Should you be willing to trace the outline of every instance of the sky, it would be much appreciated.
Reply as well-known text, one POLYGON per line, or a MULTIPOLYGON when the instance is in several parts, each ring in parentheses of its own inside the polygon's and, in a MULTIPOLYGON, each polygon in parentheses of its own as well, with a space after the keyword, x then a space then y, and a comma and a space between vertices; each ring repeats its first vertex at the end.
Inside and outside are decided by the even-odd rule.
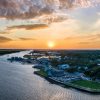
POLYGON ((0 48, 2 49, 6 48, 27 49, 100 49, 100 0, 0 0, 0 48))

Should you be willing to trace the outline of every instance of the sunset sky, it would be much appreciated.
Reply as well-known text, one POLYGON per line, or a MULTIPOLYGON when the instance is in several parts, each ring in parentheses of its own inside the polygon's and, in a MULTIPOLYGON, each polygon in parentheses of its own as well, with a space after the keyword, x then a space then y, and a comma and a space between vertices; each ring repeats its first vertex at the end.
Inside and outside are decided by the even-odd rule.
POLYGON ((50 46, 54 49, 100 49, 100 0, 0 0, 0 48, 19 48, 40 49, 48 49, 50 46))

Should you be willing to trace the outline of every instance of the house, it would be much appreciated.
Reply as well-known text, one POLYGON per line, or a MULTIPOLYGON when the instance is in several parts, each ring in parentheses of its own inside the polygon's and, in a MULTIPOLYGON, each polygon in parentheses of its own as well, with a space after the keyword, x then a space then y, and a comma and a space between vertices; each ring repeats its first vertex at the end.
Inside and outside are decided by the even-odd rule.
POLYGON ((99 63, 96 65, 100 66, 100 63, 99 63))
POLYGON ((60 77, 65 75, 63 70, 59 70, 52 68, 47 71, 48 75, 49 76, 56 77, 60 77))
POLYGON ((58 65, 58 67, 60 70, 64 70, 69 68, 70 66, 67 64, 61 64, 63 65, 58 65))
POLYGON ((49 59, 45 57, 40 57, 37 59, 41 64, 48 65, 49 63, 49 59))

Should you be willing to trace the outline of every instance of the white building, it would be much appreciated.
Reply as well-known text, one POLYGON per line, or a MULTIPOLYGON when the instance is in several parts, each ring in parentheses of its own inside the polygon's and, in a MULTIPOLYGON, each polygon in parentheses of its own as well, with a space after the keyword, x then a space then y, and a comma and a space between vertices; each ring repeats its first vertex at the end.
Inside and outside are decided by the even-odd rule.
POLYGON ((58 66, 60 70, 64 70, 70 67, 68 64, 61 64, 63 65, 58 65, 58 66))

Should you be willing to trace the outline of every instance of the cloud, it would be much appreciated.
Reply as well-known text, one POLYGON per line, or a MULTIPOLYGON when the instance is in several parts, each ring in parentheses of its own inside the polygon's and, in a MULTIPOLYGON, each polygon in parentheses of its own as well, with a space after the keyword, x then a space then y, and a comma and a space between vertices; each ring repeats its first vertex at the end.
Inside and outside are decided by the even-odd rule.
POLYGON ((55 13, 51 14, 53 15, 44 15, 39 17, 38 20, 41 22, 49 24, 55 22, 62 22, 64 20, 68 19, 68 14, 55 13))
POLYGON ((63 40, 70 40, 70 41, 74 40, 78 40, 83 41, 80 43, 86 43, 88 40, 88 42, 91 41, 96 41, 100 39, 100 33, 96 33, 98 34, 88 34, 84 35, 80 34, 82 35, 72 36, 67 37, 63 40), (84 41, 86 42, 83 42, 84 41))
POLYGON ((9 34, 9 32, 4 31, 0 31, 0 34, 9 34))
POLYGON ((89 42, 85 41, 87 42, 78 42, 78 44, 85 45, 93 43, 94 42, 89 42))
POLYGON ((96 12, 98 13, 96 14, 100 16, 100 12, 96 12))
POLYGON ((100 38, 100 33, 96 34, 95 34, 88 36, 88 40, 94 41, 95 40, 99 40, 100 38))
POLYGON ((3 17, 10 19, 19 18, 21 19, 22 17, 22 19, 27 18, 33 18, 38 15, 39 16, 42 14, 47 14, 52 13, 53 10, 51 6, 50 8, 50 4, 48 4, 47 5, 46 0, 9 0, 11 1, 7 0, 0 0, 0 16, 3 17))
POLYGON ((13 26, 7 27, 7 30, 18 29, 24 29, 29 30, 40 29, 47 28, 49 26, 46 24, 34 24, 30 25, 23 25, 13 26))
POLYGON ((80 6, 81 4, 81 7, 96 5, 98 5, 100 2, 99 0, 0 0, 0 17, 6 18, 9 19, 16 19, 16 18, 18 19, 35 18, 35 17, 47 14, 47 15, 58 12, 63 13, 65 13, 64 10, 67 10, 76 6, 80 6))
POLYGON ((0 43, 3 43, 12 41, 12 39, 6 37, 0 36, 0 43))
POLYGON ((94 29, 98 29, 96 28, 100 29, 100 19, 98 19, 93 26, 94 29))
POLYGON ((29 41, 30 40, 35 41, 37 39, 31 38, 18 38, 21 40, 25 41, 29 41))

